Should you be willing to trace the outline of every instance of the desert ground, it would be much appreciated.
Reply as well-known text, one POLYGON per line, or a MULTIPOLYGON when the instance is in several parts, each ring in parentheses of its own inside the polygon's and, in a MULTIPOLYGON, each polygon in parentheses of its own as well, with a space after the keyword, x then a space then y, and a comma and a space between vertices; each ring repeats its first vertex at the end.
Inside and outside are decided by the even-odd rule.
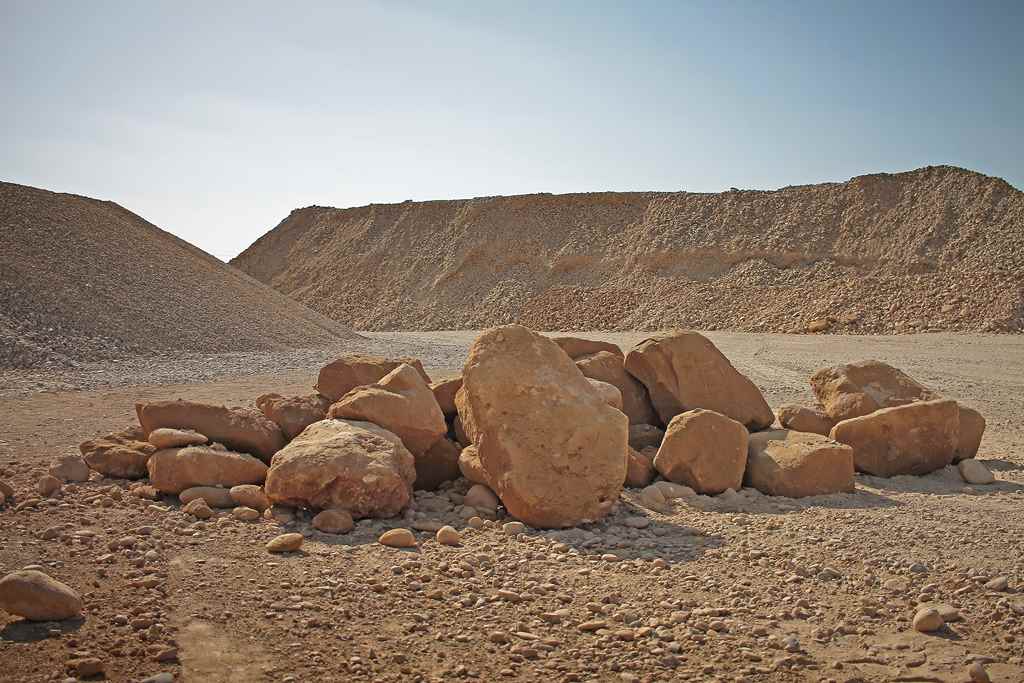
MULTIPOLYGON (((35 564, 83 594, 86 610, 82 620, 34 624, 0 613, 0 681, 61 681, 74 676, 74 660, 99 660, 108 680, 269 681, 369 680, 728 681, 960 681, 974 680, 1024 681, 1024 337, 1016 335, 819 336, 712 332, 707 334, 773 405, 811 401, 807 378, 820 366, 869 358, 887 361, 932 388, 980 409, 989 422, 979 455, 998 478, 991 486, 967 486, 953 466, 922 477, 857 477, 857 492, 799 499, 771 498, 745 488, 736 495, 676 499, 668 515, 645 508, 627 488, 613 515, 587 527, 506 534, 500 522, 470 529, 456 512, 466 481, 432 494, 416 493, 415 510, 393 520, 361 520, 350 534, 334 536, 315 531, 301 510, 292 520, 235 521, 226 510, 203 522, 184 516, 175 498, 147 502, 127 494, 128 481, 105 479, 65 486, 62 496, 27 509, 0 509, 0 574, 35 564), (431 527, 431 521, 451 524, 461 532, 461 546, 440 546, 429 531, 418 532, 418 548, 401 550, 376 543, 388 527, 431 527), (942 605, 948 624, 933 634, 918 633, 910 622, 921 604, 942 605), (298 553, 269 555, 263 544, 284 531, 298 531, 308 538, 298 553)), ((24 498, 56 456, 77 452, 77 443, 134 422, 135 401, 177 397, 245 406, 262 392, 303 393, 338 349, 277 353, 201 354, 92 364, 69 370, 0 373, 0 476, 24 498)), ((419 357, 434 379, 459 373, 474 331, 368 334, 343 348, 419 357)), ((644 334, 573 333, 630 347, 644 334)))

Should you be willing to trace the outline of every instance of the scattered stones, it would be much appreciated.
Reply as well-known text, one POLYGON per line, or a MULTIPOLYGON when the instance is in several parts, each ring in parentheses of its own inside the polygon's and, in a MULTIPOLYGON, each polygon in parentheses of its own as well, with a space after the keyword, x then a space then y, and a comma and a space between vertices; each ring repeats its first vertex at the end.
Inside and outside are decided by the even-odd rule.
POLYGON ((330 534, 342 534, 347 533, 353 529, 354 523, 351 514, 345 510, 336 508, 320 511, 312 520, 312 526, 318 530, 330 534))
POLYGON ((698 493, 707 494, 718 494, 728 489, 738 490, 741 486, 747 459, 748 431, 743 424, 711 410, 697 409, 681 413, 672 418, 666 430, 664 439, 653 461, 654 466, 667 480, 688 486, 698 493))
POLYGON ((301 533, 287 533, 278 536, 269 541, 265 547, 268 552, 273 553, 278 553, 293 552, 299 550, 303 544, 304 538, 301 533))
POLYGON ((204 445, 208 443, 207 437, 192 430, 186 430, 171 428, 158 428, 149 433, 147 439, 156 449, 178 448, 197 445, 204 445))
POLYGON ((416 538, 411 530, 403 528, 389 530, 380 536, 378 540, 380 544, 390 547, 399 548, 408 548, 416 546, 416 538))
POLYGON ((83 482, 89 480, 90 470, 88 464, 84 461, 82 457, 75 455, 66 455, 58 458, 49 468, 49 474, 65 483, 78 482, 83 482))
POLYGON ((246 408, 230 408, 190 401, 179 400, 175 401, 158 401, 135 405, 140 425, 147 436, 154 430, 163 427, 192 430, 204 435, 210 440, 223 444, 228 448, 255 456, 265 463, 286 443, 279 426, 257 410, 246 408))
POLYGON ((448 546, 458 546, 461 542, 461 538, 459 532, 451 526, 444 526, 436 532, 436 536, 435 537, 438 543, 448 546))
POLYGON ((79 617, 83 607, 82 599, 77 592, 65 584, 39 571, 29 569, 9 573, 0 580, 0 608, 12 614, 23 617, 31 621, 57 621, 79 617))
POLYGON ((944 624, 943 618, 937 610, 931 607, 919 609, 915 614, 913 620, 913 628, 917 631, 924 633, 930 633, 938 630, 942 628, 944 624))
POLYGON ((967 458, 959 461, 958 466, 959 471, 964 481, 973 485, 987 485, 995 482, 995 478, 991 471, 980 461, 973 458, 967 458))
POLYGON ((818 434, 799 432, 788 430, 758 432, 750 436, 745 482, 763 493, 775 496, 800 497, 854 491, 854 450, 849 446, 838 443, 818 434))

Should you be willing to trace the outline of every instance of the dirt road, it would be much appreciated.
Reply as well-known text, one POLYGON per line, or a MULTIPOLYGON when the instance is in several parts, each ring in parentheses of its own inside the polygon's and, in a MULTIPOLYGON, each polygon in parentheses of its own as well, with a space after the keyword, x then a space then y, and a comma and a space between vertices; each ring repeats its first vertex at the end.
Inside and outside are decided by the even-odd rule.
MULTIPOLYGON (((773 499, 752 492, 679 500, 668 515, 640 507, 628 490, 617 513, 587 528, 507 536, 498 524, 470 530, 458 513, 465 482, 437 494, 421 494, 406 520, 362 521, 350 535, 330 536, 313 531, 304 512, 291 521, 242 523, 225 513, 203 523, 184 516, 174 501, 145 502, 127 494, 128 482, 105 480, 67 487, 62 498, 31 509, 0 509, 0 573, 35 564, 82 592, 88 609, 84 621, 34 625, 0 614, 0 681, 63 680, 67 660, 86 655, 103 660, 109 680, 139 680, 162 671, 191 681, 448 680, 536 680, 963 681, 969 663, 983 661, 993 682, 1024 679, 1024 337, 939 335, 884 337, 822 337, 710 333, 716 344, 763 389, 771 404, 810 398, 806 378, 820 365, 872 357, 899 365, 919 380, 982 410, 990 424, 980 452, 999 480, 993 487, 967 487, 954 471, 889 479, 859 476, 857 493, 797 500, 773 499), (414 552, 385 548, 373 542, 384 528, 452 522, 462 533, 462 547, 440 546, 424 531, 414 552), (908 623, 921 603, 947 603, 962 617, 934 635, 915 633, 908 623), (262 544, 285 529, 308 534, 302 553, 269 556, 262 544), (986 580, 1007 576, 1008 591, 984 588, 986 580)), ((242 405, 265 391, 307 392, 324 353, 298 360, 211 358, 201 384, 189 382, 200 362, 121 364, 53 377, 24 374, 0 376, 0 475, 26 500, 50 459, 132 420, 135 400, 180 397, 242 405), (63 391, 37 391, 58 382, 63 391)), ((474 333, 373 333, 367 350, 417 354, 436 378, 458 370, 474 333)), ((628 346, 644 334, 589 334, 628 346)))

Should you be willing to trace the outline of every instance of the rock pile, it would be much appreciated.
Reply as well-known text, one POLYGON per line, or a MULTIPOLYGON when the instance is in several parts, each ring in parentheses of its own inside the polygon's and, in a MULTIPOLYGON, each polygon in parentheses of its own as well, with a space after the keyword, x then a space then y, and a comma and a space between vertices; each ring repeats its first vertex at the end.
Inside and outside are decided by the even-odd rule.
MULTIPOLYGON (((148 478, 147 495, 177 495, 187 513, 204 519, 230 507, 235 519, 286 518, 295 506, 317 512, 312 526, 324 533, 348 533, 357 519, 395 517, 409 506, 414 489, 434 490, 462 476, 473 484, 464 498, 465 518, 498 520, 505 514, 535 527, 569 527, 601 519, 618 504, 623 486, 640 489, 639 502, 659 511, 669 500, 690 495, 733 495, 745 485, 772 496, 800 497, 853 491, 855 470, 878 476, 923 474, 958 461, 965 480, 982 485, 993 479, 983 464, 973 459, 985 428, 978 412, 945 398, 892 367, 873 360, 819 370, 809 381, 819 406, 781 406, 774 415, 756 384, 740 373, 708 339, 695 332, 679 331, 651 336, 625 354, 613 345, 570 337, 551 339, 516 324, 485 330, 471 347, 461 376, 433 382, 418 360, 345 355, 321 369, 313 394, 291 397, 268 392, 255 400, 256 408, 215 406, 189 401, 158 401, 136 405, 139 425, 81 444, 83 458, 63 457, 39 483, 40 496, 59 495, 62 483, 87 479, 90 469, 111 477, 148 478)), ((294 540, 272 542, 272 552, 288 552, 294 540)), ((443 532, 446 542, 457 543, 457 533, 443 532)))

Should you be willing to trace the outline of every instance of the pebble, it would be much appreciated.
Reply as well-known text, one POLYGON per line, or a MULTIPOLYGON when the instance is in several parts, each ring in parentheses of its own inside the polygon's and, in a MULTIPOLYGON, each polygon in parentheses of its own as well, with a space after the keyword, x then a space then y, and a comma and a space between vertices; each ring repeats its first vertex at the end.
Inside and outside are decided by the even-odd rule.
POLYGON ((104 672, 105 667, 103 661, 94 657, 84 657, 72 659, 67 661, 66 666, 68 670, 73 672, 77 677, 82 678, 97 676, 104 672))
POLYGON ((350 513, 342 509, 328 509, 320 512, 312 519, 312 526, 318 530, 330 534, 342 534, 350 532, 354 527, 354 523, 350 513))
POLYGON ((261 516, 261 512, 249 507, 235 507, 232 512, 232 516, 237 520, 249 522, 258 520, 261 516))
POLYGON ((503 524, 502 529, 505 534, 514 536, 520 534, 525 533, 527 529, 526 525, 518 521, 511 521, 503 524))
POLYGON ((267 543, 265 547, 268 552, 275 553, 280 553, 296 551, 303 545, 304 537, 299 533, 287 533, 276 537, 267 543))
POLYGON ((204 498, 195 498, 182 507, 183 512, 199 519, 209 519, 214 513, 204 498))
POLYGON ((409 529, 401 528, 389 530, 380 536, 378 540, 380 544, 391 547, 400 548, 416 547, 416 540, 414 534, 409 529))
POLYGON ((60 491, 63 482, 59 479, 51 475, 45 475, 38 480, 36 488, 40 496, 49 497, 60 491))
POLYGON ((975 459, 971 458, 963 460, 958 463, 958 469, 964 481, 973 485, 988 485, 995 482, 995 478, 991 471, 981 462, 975 459))
POLYGON ((477 516, 472 516, 467 522, 468 526, 475 529, 479 529, 484 527, 485 523, 481 517, 477 516))
POLYGON ((459 546, 461 539, 459 532, 451 526, 445 526, 437 531, 436 536, 437 542, 443 545, 450 546, 459 546))
POLYGON ((1006 591, 1009 584, 1007 576, 999 576, 987 581, 984 585, 984 587, 989 590, 1001 592, 1006 591))
POLYGON ((498 497, 486 486, 479 484, 474 484, 468 491, 465 496, 463 504, 468 506, 494 514, 500 504, 498 497))
POLYGON ((650 523, 650 518, 639 516, 631 516, 623 519, 623 525, 630 528, 637 529, 642 529, 648 527, 650 523))
POLYGON ((944 624, 943 618, 937 609, 931 607, 919 609, 916 613, 913 619, 913 628, 917 631, 924 633, 930 633, 939 630, 944 624))

